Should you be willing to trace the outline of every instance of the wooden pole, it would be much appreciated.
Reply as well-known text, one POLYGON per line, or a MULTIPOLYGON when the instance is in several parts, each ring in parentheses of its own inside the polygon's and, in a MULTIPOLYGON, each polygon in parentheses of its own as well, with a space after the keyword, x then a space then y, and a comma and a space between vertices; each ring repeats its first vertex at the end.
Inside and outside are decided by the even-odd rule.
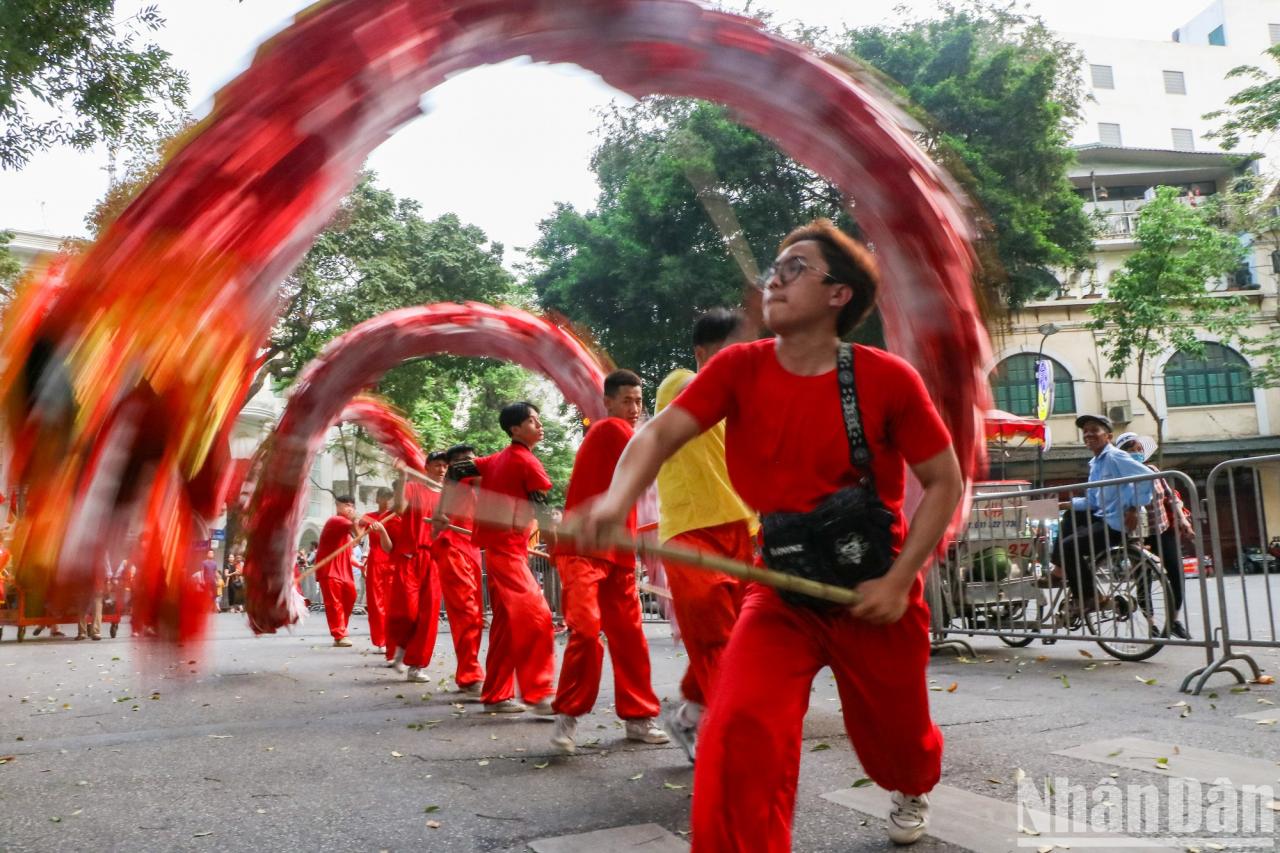
MULTIPOLYGON (((745 580, 758 582, 774 588, 844 605, 855 605, 862 598, 851 589, 830 585, 737 561, 725 557, 670 545, 658 544, 643 538, 631 536, 624 531, 613 530, 605 535, 604 545, 632 550, 642 556, 654 556, 706 571, 716 571, 745 580)), ((423 474, 402 466, 402 470, 408 475, 432 485, 440 485, 423 474)), ((570 523, 560 527, 557 536, 574 539, 574 525, 570 523)))

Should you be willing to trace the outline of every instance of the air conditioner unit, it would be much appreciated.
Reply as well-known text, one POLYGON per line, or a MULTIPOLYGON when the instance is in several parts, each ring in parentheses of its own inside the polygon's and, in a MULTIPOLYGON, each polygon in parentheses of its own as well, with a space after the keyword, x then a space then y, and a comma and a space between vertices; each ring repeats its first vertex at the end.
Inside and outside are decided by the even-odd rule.
POLYGON ((1128 423, 1132 420, 1133 416, 1132 406, 1131 401, 1121 401, 1105 402, 1104 407, 1108 418, 1115 424, 1119 425, 1128 423))

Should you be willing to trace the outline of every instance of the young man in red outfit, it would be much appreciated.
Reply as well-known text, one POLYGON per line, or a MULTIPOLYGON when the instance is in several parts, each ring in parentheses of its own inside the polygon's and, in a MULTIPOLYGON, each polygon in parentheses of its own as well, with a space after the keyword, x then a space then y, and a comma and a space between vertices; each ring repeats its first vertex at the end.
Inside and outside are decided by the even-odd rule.
MULTIPOLYGON (((432 563, 439 577, 456 658, 455 682, 461 692, 471 696, 480 696, 485 673, 479 662, 479 652, 483 628, 483 603, 481 557, 471 535, 451 526, 472 532, 477 498, 475 486, 465 481, 452 486, 446 484, 433 526, 435 539, 432 550, 432 563)), ((445 451, 447 464, 475 462, 475 450, 471 445, 457 444, 445 451)))
MULTIPOLYGON (((391 552, 383 547, 379 537, 370 537, 365 565, 365 596, 371 644, 379 652, 385 651, 388 596, 390 592, 391 552)), ((394 490, 382 486, 377 492, 375 498, 378 510, 363 517, 366 524, 375 521, 385 523, 393 514, 394 490)))
MULTIPOLYGON (((614 671, 616 710, 629 740, 658 744, 669 742, 667 736, 654 722, 661 707, 651 685, 649 651, 643 628, 636 582, 636 560, 631 549, 585 550, 568 543, 555 548, 555 565, 561 579, 564 616, 569 635, 553 705, 557 718, 551 742, 565 752, 574 753, 577 718, 591 711, 599 692, 604 650, 599 634, 604 630, 614 671)), ((608 489, 615 467, 643 411, 642 380, 631 370, 615 370, 604 379, 604 402, 608 417, 590 425, 576 455, 566 495, 565 518, 569 522, 608 489)), ((626 515, 626 529, 634 536, 637 516, 633 505, 626 515)))
POLYGON ((493 614, 481 697, 488 712, 517 713, 529 710, 538 715, 551 716, 555 662, 552 617, 546 601, 528 566, 527 542, 536 506, 544 506, 552 483, 532 449, 544 436, 538 408, 529 402, 515 402, 501 409, 499 424, 512 440, 503 451, 451 467, 450 480, 475 477, 480 486, 473 543, 484 551, 493 614), (523 702, 514 700, 517 682, 523 702))
POLYGON ((836 367, 841 341, 874 306, 879 272, 868 250, 823 219, 789 233, 777 259, 764 276, 764 318, 775 337, 728 347, 711 359, 675 401, 635 436, 619 462, 609 491, 585 518, 580 537, 586 547, 598 543, 600 527, 623 525, 631 505, 669 457, 692 438, 725 419, 727 469, 738 495, 764 516, 778 512, 810 512, 831 495, 871 476, 880 499, 896 519, 892 529, 895 557, 886 574, 857 584, 858 604, 829 612, 785 602, 768 586, 750 585, 727 648, 698 742, 692 819, 693 851, 789 851, 803 724, 813 679, 823 666, 831 666, 840 693, 845 726, 867 776, 893 793, 887 827, 890 838, 900 845, 915 842, 927 828, 928 797, 941 775, 942 736, 930 717, 925 673, 930 649, 928 616, 920 575, 962 499, 962 477, 949 437, 916 371, 900 358, 870 347, 854 346, 853 372, 864 435, 872 455, 866 471, 853 467, 836 367), (908 533, 902 510, 908 466, 924 489, 908 533))
MULTIPOLYGON (((434 650, 439 624, 440 585, 431 561, 432 535, 431 524, 440 500, 440 489, 429 484, 415 482, 405 484, 395 503, 399 516, 399 524, 394 527, 393 598, 387 635, 388 666, 406 675, 407 680, 413 682, 429 682, 425 672, 434 650)), ((447 468, 442 451, 428 454, 426 475, 437 483, 447 468)))
MULTIPOLYGON (((336 647, 350 647, 352 643, 347 636, 349 620, 357 597, 356 586, 352 567, 351 548, 347 546, 353 536, 360 537, 365 531, 365 523, 356 519, 354 500, 349 496, 343 495, 336 498, 337 513, 327 521, 321 531, 316 557, 317 564, 333 555, 337 554, 317 571, 317 580, 323 595, 326 619, 336 647)), ((368 528, 379 535, 380 543, 387 548, 391 543, 379 521, 371 521, 368 528)))
MULTIPOLYGON (((755 513, 745 505, 731 485, 725 461, 724 426, 722 421, 687 443, 662 466, 657 478, 659 497, 659 540, 686 549, 751 563, 754 553, 755 513)), ((676 618, 689 662, 680 686, 684 701, 678 709, 664 716, 664 727, 694 762, 698 726, 711 697, 721 658, 741 606, 746 584, 731 576, 664 560, 676 618)), ((742 314, 722 308, 706 312, 694 322, 692 341, 695 360, 699 370, 725 346, 745 340, 742 314)), ((697 374, 680 367, 665 377, 656 395, 657 411, 665 410, 697 374)))

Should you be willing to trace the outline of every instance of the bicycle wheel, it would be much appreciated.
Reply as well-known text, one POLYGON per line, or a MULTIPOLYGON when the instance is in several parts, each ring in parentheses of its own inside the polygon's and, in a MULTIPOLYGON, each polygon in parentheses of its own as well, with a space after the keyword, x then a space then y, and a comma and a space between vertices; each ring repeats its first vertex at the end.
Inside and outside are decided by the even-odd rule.
POLYGON ((1150 658, 1161 650, 1162 644, 1152 641, 1168 637, 1168 626, 1174 618, 1169 580, 1158 561, 1145 551, 1132 547, 1112 549, 1094 568, 1096 592, 1102 605, 1085 616, 1089 630, 1098 637, 1098 645, 1108 654, 1120 660, 1139 661, 1150 658))

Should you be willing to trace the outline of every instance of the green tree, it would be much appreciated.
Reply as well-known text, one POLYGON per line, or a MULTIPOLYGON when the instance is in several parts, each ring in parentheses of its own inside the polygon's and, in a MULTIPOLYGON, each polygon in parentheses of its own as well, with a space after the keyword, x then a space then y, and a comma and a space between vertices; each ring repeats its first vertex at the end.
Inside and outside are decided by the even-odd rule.
MULTIPOLYGON (((1255 65, 1241 65, 1228 72, 1228 78, 1254 81, 1227 99, 1227 108, 1206 114, 1205 119, 1225 119, 1220 127, 1206 136, 1220 140, 1225 150, 1234 150, 1243 138, 1264 136, 1280 129, 1280 71, 1270 75, 1262 67, 1255 65)), ((1280 45, 1275 45, 1265 52, 1280 66, 1280 45)))
POLYGON ((1066 172, 1074 157, 1069 145, 1069 125, 1078 120, 1081 94, 1078 72, 1081 59, 1076 47, 1056 37, 1038 18, 1018 14, 1011 8, 970 3, 961 6, 942 4, 940 18, 893 26, 850 29, 839 39, 842 50, 895 80, 924 127, 919 140, 932 157, 963 181, 988 218, 995 259, 984 271, 985 284, 1013 308, 1032 298, 1048 296, 1057 286, 1054 270, 1082 269, 1092 246, 1093 230, 1066 172))
POLYGON ((141 37, 164 26, 156 6, 148 6, 127 20, 115 20, 115 0, 6 0, 0 13, 0 163, 0 169, 20 169, 36 153, 62 143, 84 150, 101 140, 125 149, 141 146, 167 116, 184 106, 189 89, 186 75, 170 66, 170 55, 153 43, 139 43, 141 37))
POLYGON ((9 247, 13 239, 12 232, 0 231, 0 306, 6 305, 13 297, 15 287, 21 275, 22 265, 9 247))
POLYGON ((1237 236, 1222 229, 1213 220, 1211 210, 1193 208, 1181 202, 1176 187, 1158 187, 1155 198, 1140 209, 1135 234, 1136 248, 1110 280, 1108 298, 1091 308, 1090 328, 1099 333, 1099 344, 1108 361, 1107 376, 1121 380, 1132 367, 1137 375, 1136 395, 1156 424, 1158 445, 1163 446, 1164 423, 1157 412, 1145 379, 1148 360, 1171 349, 1196 353, 1204 351, 1200 338, 1204 331, 1221 337, 1224 341, 1239 340, 1252 319, 1244 299, 1210 295, 1206 283, 1236 270, 1244 259, 1244 248, 1237 236))
POLYGON ((655 383, 674 367, 690 361, 688 334, 694 317, 710 307, 739 303, 761 260, 770 261, 781 238, 794 226, 816 216, 841 216, 841 197, 834 187, 787 158, 763 137, 733 122, 724 108, 706 103, 654 97, 627 109, 614 108, 603 118, 602 141, 591 162, 602 190, 595 210, 583 212, 562 203, 540 226, 540 237, 530 251, 529 279, 544 305, 590 328, 613 359, 655 383))
MULTIPOLYGON (((601 189, 595 209, 584 212, 562 204, 542 223, 525 272, 543 303, 591 329, 612 357, 654 383, 675 365, 689 363, 687 335, 694 316, 711 306, 737 303, 761 259, 771 259, 781 238, 793 227, 816 216, 831 216, 848 225, 839 191, 779 152, 770 141, 732 121, 724 108, 704 103, 653 97, 605 115, 592 165, 601 189)), ((1078 54, 1038 22, 995 7, 947 7, 939 20, 847 31, 834 38, 814 29, 798 34, 807 41, 835 45, 898 81, 922 119, 921 142, 934 158, 964 179, 990 219, 991 237, 983 285, 1011 306, 1055 289, 1053 270, 1081 268, 1091 247, 1092 228, 1065 174, 1071 159, 1066 126, 1079 112, 1078 54)))

